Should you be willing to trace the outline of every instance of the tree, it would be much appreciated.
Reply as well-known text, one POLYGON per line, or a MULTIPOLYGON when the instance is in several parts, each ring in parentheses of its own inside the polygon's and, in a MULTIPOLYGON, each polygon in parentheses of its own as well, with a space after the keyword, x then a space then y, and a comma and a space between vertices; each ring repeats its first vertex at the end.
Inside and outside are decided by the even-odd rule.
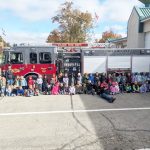
POLYGON ((5 41, 2 37, 1 35, 0 38, 0 42, 3 43, 3 47, 10 47, 10 44, 5 41))
POLYGON ((106 31, 102 33, 102 38, 97 42, 101 43, 105 43, 108 39, 115 39, 123 37, 119 34, 114 33, 112 30, 108 30, 110 31, 106 31))
POLYGON ((51 32, 47 39, 47 42, 57 43, 62 42, 61 33, 57 30, 56 29, 52 31, 51 32))
POLYGON ((59 39, 56 33, 54 35, 54 32, 55 30, 51 32, 47 40, 47 42, 55 42, 55 39, 58 39, 58 41, 63 42, 71 42, 69 43, 76 42, 85 42, 86 40, 87 35, 88 31, 92 28, 93 22, 92 15, 88 12, 82 12, 78 9, 74 9, 73 6, 73 2, 65 2, 62 6, 60 10, 58 12, 56 16, 52 17, 52 21, 53 23, 55 22, 59 24, 59 26, 57 30, 59 34, 59 39))

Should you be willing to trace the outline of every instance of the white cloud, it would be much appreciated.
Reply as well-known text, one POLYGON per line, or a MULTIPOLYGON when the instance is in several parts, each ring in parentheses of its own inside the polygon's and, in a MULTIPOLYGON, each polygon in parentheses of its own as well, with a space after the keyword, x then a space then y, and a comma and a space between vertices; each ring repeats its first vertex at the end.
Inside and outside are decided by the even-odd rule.
MULTIPOLYGON (((87 10, 92 13, 94 18, 95 11, 99 18, 99 25, 100 27, 101 23, 107 22, 107 29, 110 28, 114 29, 117 33, 119 33, 123 35, 127 35, 125 34, 126 30, 125 27, 118 25, 119 23, 117 22, 127 22, 134 5, 141 5, 141 3, 137 0, 104 0, 106 1, 98 0, 72 0, 77 8, 81 8, 80 9, 85 11, 87 10), (109 22, 113 23, 114 21, 114 25, 110 26, 109 27, 109 22)), ((65 0, 0 0, 0 9, 5 11, 10 10, 14 15, 19 17, 23 19, 28 23, 28 21, 39 21, 46 20, 50 21, 50 18, 55 15, 56 15, 56 12, 60 6, 65 0)), ((11 43, 44 43, 49 33, 33 33, 18 31, 19 32, 14 32, 8 33, 9 37, 6 39, 11 43)), ((95 38, 101 36, 101 33, 96 33, 95 38)))
POLYGON ((20 17, 26 20, 31 21, 37 21, 46 19, 50 19, 51 17, 55 15, 55 13, 57 10, 59 6, 62 2, 64 0, 51 0, 53 1, 47 0, 6 0, 1 0, 0 5, 0 9, 7 10, 11 10, 15 15, 20 17))
POLYGON ((126 29, 126 27, 116 24, 115 25, 109 26, 105 26, 104 31, 113 30, 115 32, 121 31, 126 29))
POLYGON ((112 0, 114 1, 110 0, 106 0, 103 6, 104 8, 103 18, 105 21, 108 20, 123 22, 126 22, 128 19, 130 15, 133 8, 133 6, 142 4, 137 0, 112 0))
MULTIPOLYGON (((61 3, 65 2, 65 0, 6 0, 1 0, 0 5, 0 9, 10 10, 18 16, 22 18, 27 20, 34 21, 46 19, 50 19, 53 15, 54 16, 59 7, 61 3)), ((142 4, 137 0, 106 0, 103 2, 99 0, 91 0, 93 1, 87 0, 72 0, 78 9, 79 8, 80 8, 85 11, 87 10, 93 14, 94 17, 95 12, 97 13, 100 19, 100 21, 107 20, 119 21, 123 22, 128 20, 129 16, 134 5, 137 5, 142 4)))
POLYGON ((9 34, 8 32, 9 36, 6 36, 5 39, 7 42, 8 40, 11 45, 15 43, 18 44, 22 43, 31 44, 45 44, 46 42, 47 36, 48 38, 49 33, 38 33, 22 32, 9 32, 9 34))
POLYGON ((128 19, 133 8, 133 6, 138 5, 138 6, 142 4, 137 0, 106 0, 103 2, 99 0, 94 0, 90 1, 84 0, 74 0, 76 4, 77 5, 83 10, 87 10, 93 14, 94 17, 95 12, 96 12, 100 19, 99 18, 99 22, 108 21, 113 21, 126 22, 128 19))
POLYGON ((127 37, 127 33, 123 32, 119 32, 117 33, 123 36, 121 37, 127 37))

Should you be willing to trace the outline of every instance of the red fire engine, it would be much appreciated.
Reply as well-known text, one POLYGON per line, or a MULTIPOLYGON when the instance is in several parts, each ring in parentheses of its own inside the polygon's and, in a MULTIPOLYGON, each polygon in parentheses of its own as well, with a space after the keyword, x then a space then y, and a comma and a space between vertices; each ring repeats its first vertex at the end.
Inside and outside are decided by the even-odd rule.
POLYGON ((56 73, 56 67, 55 62, 57 58, 57 47, 55 46, 17 46, 3 51, 2 61, 1 66, 2 71, 6 71, 10 65, 11 65, 14 75, 24 76, 26 78, 31 75, 35 77, 36 77, 40 74, 41 75, 55 75, 56 73))

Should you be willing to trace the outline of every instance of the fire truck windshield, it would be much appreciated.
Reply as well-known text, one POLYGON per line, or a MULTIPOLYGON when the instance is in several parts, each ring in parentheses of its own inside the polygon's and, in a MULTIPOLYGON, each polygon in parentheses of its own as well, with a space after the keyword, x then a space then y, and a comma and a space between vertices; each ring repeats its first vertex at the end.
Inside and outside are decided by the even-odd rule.
POLYGON ((23 62, 23 54, 22 53, 12 52, 10 54, 10 63, 15 64, 22 64, 23 62))

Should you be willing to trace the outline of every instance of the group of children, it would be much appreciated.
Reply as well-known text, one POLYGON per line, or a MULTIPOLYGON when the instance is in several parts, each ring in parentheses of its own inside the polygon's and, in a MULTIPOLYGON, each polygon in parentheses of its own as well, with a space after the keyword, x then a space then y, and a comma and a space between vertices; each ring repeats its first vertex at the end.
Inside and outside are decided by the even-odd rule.
POLYGON ((110 99, 113 100, 115 99, 109 95, 113 95, 126 92, 127 93, 143 93, 150 92, 150 73, 132 73, 134 74, 126 73, 116 73, 105 75, 107 74, 101 74, 97 73, 93 74, 84 74, 82 77, 81 73, 79 73, 75 76, 74 74, 68 75, 66 72, 65 74, 61 73, 57 76, 53 75, 50 79, 47 75, 41 76, 43 75, 39 75, 37 79, 35 81, 30 75, 28 79, 26 79, 22 76, 16 76, 14 79, 13 73, 10 67, 9 67, 5 75, 0 74, 0 92, 1 96, 37 96, 41 94, 46 95, 59 95, 57 94, 64 95, 85 94, 90 94, 94 95, 97 94, 106 99, 110 99))

